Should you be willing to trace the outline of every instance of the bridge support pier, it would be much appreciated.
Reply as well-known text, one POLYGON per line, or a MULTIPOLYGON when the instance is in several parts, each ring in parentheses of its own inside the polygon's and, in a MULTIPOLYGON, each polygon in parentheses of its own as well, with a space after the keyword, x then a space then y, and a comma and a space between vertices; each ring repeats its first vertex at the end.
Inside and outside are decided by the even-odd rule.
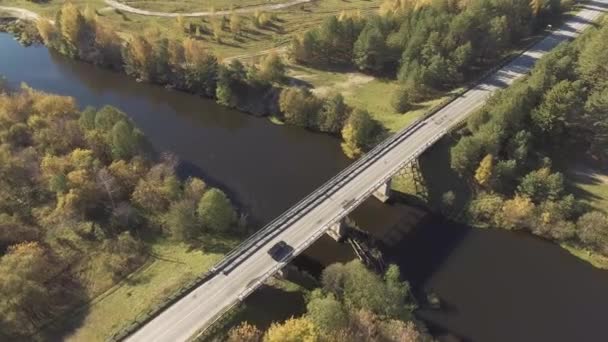
POLYGON ((391 185, 392 179, 389 179, 388 181, 383 184, 378 188, 374 191, 373 196, 374 196, 379 200, 384 203, 390 198, 391 192, 391 185))
POLYGON ((428 191, 427 186, 420 168, 420 164, 418 158, 410 165, 412 177, 414 182, 414 186, 417 197, 418 196, 424 201, 428 203, 428 191))
POLYGON ((335 223, 331 226, 327 232, 328 235, 334 239, 334 240, 339 242, 345 235, 347 230, 347 226, 345 220, 346 219, 341 219, 339 222, 335 223))

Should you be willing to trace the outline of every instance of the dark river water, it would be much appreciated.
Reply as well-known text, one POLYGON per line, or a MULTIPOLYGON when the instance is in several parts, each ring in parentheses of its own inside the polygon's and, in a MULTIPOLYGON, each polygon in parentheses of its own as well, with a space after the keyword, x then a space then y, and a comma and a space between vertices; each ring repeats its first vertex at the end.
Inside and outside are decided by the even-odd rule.
MULTIPOLYGON (((399 265, 405 278, 411 281, 417 291, 434 291, 442 300, 442 310, 421 309, 418 314, 436 333, 474 341, 608 341, 608 272, 598 270, 572 256, 557 246, 527 235, 495 230, 479 230, 444 222, 421 211, 401 204, 385 205, 371 199, 353 214, 360 226, 372 232, 382 243, 387 259, 399 265)), ((342 154, 337 139, 292 127, 273 125, 268 121, 219 106, 212 101, 150 85, 138 83, 123 75, 103 70, 50 53, 43 47, 22 47, 6 34, 0 34, 0 72, 13 86, 23 82, 37 89, 75 97, 82 106, 113 105, 126 112, 142 130, 157 150, 173 152, 181 159, 183 175, 199 175, 210 183, 223 188, 238 205, 249 214, 256 227, 269 221, 334 175, 350 162, 342 154)), ((312 264, 321 265, 353 259, 350 249, 324 236, 308 250, 304 259, 312 264)))

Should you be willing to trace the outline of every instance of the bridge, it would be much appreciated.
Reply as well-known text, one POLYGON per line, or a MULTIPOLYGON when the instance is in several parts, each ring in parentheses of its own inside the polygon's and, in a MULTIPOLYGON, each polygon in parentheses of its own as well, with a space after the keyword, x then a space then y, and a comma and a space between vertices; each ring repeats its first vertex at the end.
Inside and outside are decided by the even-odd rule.
POLYGON ((537 60, 560 43, 575 37, 592 24, 604 10, 608 0, 586 2, 580 11, 567 20, 564 24, 500 69, 485 78, 479 83, 434 114, 416 122, 381 143, 372 150, 245 241, 230 253, 212 269, 211 276, 199 286, 161 312, 139 329, 125 339, 130 342, 142 342, 163 341, 172 342, 189 340, 193 335, 209 326, 252 293, 270 277, 279 271, 294 257, 303 251, 326 232, 337 238, 342 234, 344 218, 371 195, 385 201, 390 197, 390 179, 402 169, 412 163, 426 150, 480 107, 492 93, 509 85, 529 72, 537 60), (267 251, 279 241, 284 241, 293 248, 293 252, 281 261, 275 261, 267 251))

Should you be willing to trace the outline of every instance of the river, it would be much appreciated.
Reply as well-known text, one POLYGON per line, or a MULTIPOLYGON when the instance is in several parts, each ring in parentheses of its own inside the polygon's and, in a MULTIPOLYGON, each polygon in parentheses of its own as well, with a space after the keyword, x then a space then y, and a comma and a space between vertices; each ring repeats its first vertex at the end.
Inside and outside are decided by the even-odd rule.
MULTIPOLYGON (((444 221, 402 204, 384 205, 371 198, 354 215, 356 221, 381 241, 388 259, 401 267, 404 277, 410 280, 417 291, 434 290, 442 300, 442 310, 421 309, 418 314, 435 332, 473 341, 586 341, 607 340, 608 333, 603 310, 608 309, 608 272, 598 270, 571 256, 559 247, 528 235, 494 230, 477 230, 444 221)), ((147 84, 138 83, 123 75, 100 69, 50 53, 44 46, 22 47, 7 34, 0 34, 0 71, 13 86, 23 82, 37 89, 75 97, 82 106, 113 105, 126 112, 142 130, 157 150, 173 152, 181 159, 181 175, 197 175, 226 191, 237 205, 249 213, 251 222, 259 226, 275 217, 350 163, 342 154, 337 139, 294 127, 274 125, 267 120, 222 107, 209 100, 147 84)), ((354 258, 349 248, 324 237, 306 251, 305 261, 318 266, 354 258)))

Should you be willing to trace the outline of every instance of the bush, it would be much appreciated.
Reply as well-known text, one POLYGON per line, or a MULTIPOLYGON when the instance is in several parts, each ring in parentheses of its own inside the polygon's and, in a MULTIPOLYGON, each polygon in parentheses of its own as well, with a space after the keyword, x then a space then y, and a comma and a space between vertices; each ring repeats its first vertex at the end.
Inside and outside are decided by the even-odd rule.
POLYGON ((411 102, 410 93, 408 88, 402 86, 394 91, 391 100, 391 104, 394 110, 399 113, 404 113, 408 111, 411 107, 411 102))

